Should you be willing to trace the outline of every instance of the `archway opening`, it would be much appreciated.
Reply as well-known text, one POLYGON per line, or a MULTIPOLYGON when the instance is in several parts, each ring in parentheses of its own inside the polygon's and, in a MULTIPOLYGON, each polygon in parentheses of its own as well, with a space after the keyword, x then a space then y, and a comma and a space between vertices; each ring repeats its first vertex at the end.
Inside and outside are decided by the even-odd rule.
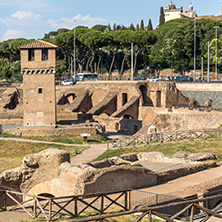
POLYGON ((43 193, 36 195, 40 197, 41 198, 38 198, 39 201, 42 201, 46 199, 42 198, 41 197, 51 198, 54 198, 55 196, 49 193, 43 193))
POLYGON ((157 107, 161 107, 161 91, 157 91, 156 98, 156 105, 157 107))
POLYGON ((141 92, 142 96, 142 106, 153 106, 153 102, 152 101, 147 95, 147 87, 143 85, 142 84, 139 88, 141 92))
POLYGON ((128 115, 124 115, 123 118, 124 119, 134 119, 132 116, 128 115))
POLYGON ((123 106, 128 102, 127 93, 122 93, 122 106, 123 106))

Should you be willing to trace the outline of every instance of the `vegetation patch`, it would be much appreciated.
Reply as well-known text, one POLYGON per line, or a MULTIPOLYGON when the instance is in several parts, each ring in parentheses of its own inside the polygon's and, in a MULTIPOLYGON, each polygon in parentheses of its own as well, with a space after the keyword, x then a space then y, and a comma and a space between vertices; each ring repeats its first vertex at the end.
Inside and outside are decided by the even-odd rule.
POLYGON ((119 156, 125 154, 135 152, 161 152, 165 155, 169 157, 172 157, 175 152, 180 151, 187 151, 192 153, 203 152, 209 152, 214 154, 218 157, 217 161, 222 161, 222 145, 221 141, 213 140, 215 141, 194 141, 186 142, 170 143, 154 145, 139 147, 134 148, 116 149, 108 150, 104 152, 104 153, 94 160, 94 161, 98 161, 115 156, 119 156))
POLYGON ((10 141, 2 141, 4 140, 0 141, 0 173, 8 169, 14 168, 19 166, 23 163, 22 162, 23 157, 29 154, 37 153, 45 149, 52 148, 57 148, 61 150, 65 150, 69 152, 70 153, 70 157, 74 157, 76 152, 79 153, 88 148, 90 147, 88 146, 67 146, 51 144, 37 143, 26 142, 10 141))
MULTIPOLYGON (((46 141, 62 143, 79 144, 83 144, 83 137, 79 136, 81 135, 63 136, 50 136, 46 137, 34 136, 30 137, 22 136, 17 136, 10 134, 4 133, 4 137, 11 138, 21 138, 33 140, 37 140, 46 141)), ((90 144, 97 144, 106 143, 106 141, 101 135, 97 134, 91 134, 91 135, 88 139, 87 143, 90 144)))

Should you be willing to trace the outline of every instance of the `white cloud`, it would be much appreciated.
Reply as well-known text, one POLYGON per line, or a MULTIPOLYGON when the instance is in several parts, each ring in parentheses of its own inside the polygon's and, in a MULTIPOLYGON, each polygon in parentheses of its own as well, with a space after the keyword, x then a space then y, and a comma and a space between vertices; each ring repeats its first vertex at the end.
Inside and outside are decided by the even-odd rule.
POLYGON ((95 18, 91 18, 90 14, 82 17, 81 14, 78 14, 78 15, 72 18, 66 18, 64 17, 59 20, 55 20, 51 19, 46 22, 55 30, 59 29, 60 28, 65 28, 72 29, 74 26, 74 20, 76 20, 76 26, 84 26, 91 27, 97 24, 107 24, 108 21, 106 19, 99 17, 95 18))
POLYGON ((23 31, 19 30, 14 30, 10 29, 12 30, 7 30, 3 37, 2 36, 2 40, 5 40, 15 38, 19 38, 23 33, 23 31))
POLYGON ((17 11, 16 13, 12 14, 12 16, 10 17, 21 20, 24 19, 29 19, 33 20, 41 18, 41 15, 40 14, 36 14, 30 11, 17 11))
MULTIPOLYGON (((43 36, 46 29, 47 31, 46 23, 42 19, 41 15, 35 13, 31 11, 17 11, 9 17, 4 18, 0 18, 0 23, 1 23, 5 26, 5 30, 7 30, 4 34, 2 33, 1 39, 6 40, 4 39, 21 37, 27 38, 31 38, 42 37, 42 34, 43 36)), ((2 32, 3 32, 3 28, 1 32, 2 32)))
POLYGON ((28 11, 17 11, 9 17, 5 18, 0 18, 0 23, 2 23, 7 27, 10 29, 14 28, 23 27, 29 27, 29 26, 33 28, 35 24, 36 24, 40 23, 41 19, 41 15, 39 14, 35 14, 34 12, 28 11))

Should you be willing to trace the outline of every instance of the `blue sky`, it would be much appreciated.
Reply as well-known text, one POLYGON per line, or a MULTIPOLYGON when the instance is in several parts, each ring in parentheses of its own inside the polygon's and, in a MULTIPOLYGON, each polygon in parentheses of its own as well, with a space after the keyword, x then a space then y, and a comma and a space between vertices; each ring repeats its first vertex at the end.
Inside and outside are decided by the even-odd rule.
MULTIPOLYGON (((33 39, 42 38, 44 34, 58 29, 59 28, 67 28, 72 29, 74 25, 73 19, 77 20, 76 26, 81 25, 91 27, 97 24, 102 24, 106 25, 110 23, 112 27, 114 23, 127 26, 127 27, 132 23, 135 25, 143 19, 146 27, 150 18, 154 28, 158 25, 161 6, 165 7, 169 2, 171 0, 109 0, 111 1, 103 0, 25 0, 0 0, 0 41, 15 38, 22 38, 33 39)), ((197 14, 200 15, 217 15, 221 13, 222 0, 193 0, 192 3, 195 10, 199 10, 197 14)), ((188 8, 190 1, 184 0, 174 0, 173 2, 176 6, 178 8, 182 6, 185 12, 188 8)))

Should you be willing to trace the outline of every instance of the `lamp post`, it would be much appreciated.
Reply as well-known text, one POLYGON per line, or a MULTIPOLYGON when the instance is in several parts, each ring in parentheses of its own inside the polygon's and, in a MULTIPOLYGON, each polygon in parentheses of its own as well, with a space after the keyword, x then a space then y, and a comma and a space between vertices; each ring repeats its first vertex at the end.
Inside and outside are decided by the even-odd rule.
POLYGON ((216 26, 212 27, 215 28, 215 34, 216 38, 215 45, 215 76, 217 79, 217 30, 219 27, 220 26, 216 26))
POLYGON ((194 16, 194 83, 196 81, 196 12, 200 10, 194 10, 193 12, 195 13, 194 16))
POLYGON ((75 30, 76 20, 74 20, 74 62, 73 60, 74 64, 74 80, 75 82, 76 72, 76 55, 75 57, 76 52, 75 41, 75 30))
POLYGON ((134 70, 133 65, 133 43, 131 43, 131 79, 133 82, 134 79, 134 77, 133 68, 134 70))

